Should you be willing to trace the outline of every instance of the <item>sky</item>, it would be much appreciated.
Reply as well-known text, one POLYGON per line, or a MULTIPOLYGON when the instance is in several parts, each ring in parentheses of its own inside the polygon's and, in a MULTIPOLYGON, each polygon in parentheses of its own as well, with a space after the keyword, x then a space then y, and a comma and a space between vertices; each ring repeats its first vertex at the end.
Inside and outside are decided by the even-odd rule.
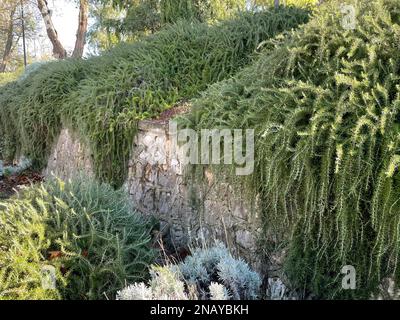
MULTIPOLYGON (((69 54, 73 51, 75 43, 76 35, 78 24, 79 9, 77 4, 72 0, 48 0, 48 5, 52 13, 52 19, 60 40, 63 45, 69 54)), ((52 51, 52 46, 47 36, 45 26, 43 20, 40 20, 41 26, 41 30, 40 35, 34 41, 30 41, 27 45, 28 49, 28 53, 32 58, 40 60, 44 56, 50 56, 52 51)), ((22 41, 19 45, 22 46, 22 41)))
POLYGON ((77 28, 78 24, 79 8, 73 1, 69 0, 49 0, 48 3, 51 9, 55 10, 53 14, 53 22, 58 33, 61 42, 64 46, 67 51, 72 51, 74 47, 77 28))

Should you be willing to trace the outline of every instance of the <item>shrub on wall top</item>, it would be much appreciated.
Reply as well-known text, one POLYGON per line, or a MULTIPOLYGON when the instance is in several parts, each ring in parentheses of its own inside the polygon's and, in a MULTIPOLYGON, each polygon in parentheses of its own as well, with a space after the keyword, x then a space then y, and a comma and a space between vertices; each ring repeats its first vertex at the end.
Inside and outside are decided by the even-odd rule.
POLYGON ((70 127, 76 131, 91 150, 97 177, 116 186, 121 186, 125 178, 129 157, 138 120, 155 116, 174 105, 177 101, 195 96, 210 84, 230 76, 250 61, 252 54, 260 42, 286 30, 293 28, 307 20, 308 16, 306 11, 294 8, 281 8, 256 14, 246 13, 234 20, 221 22, 211 26, 204 24, 184 21, 168 27, 153 35, 144 38, 132 44, 123 44, 99 57, 91 58, 85 61, 75 60, 48 63, 31 73, 24 80, 0 88, 0 134, 6 137, 11 142, 8 153, 21 153, 33 160, 38 168, 44 165, 62 125, 70 127))

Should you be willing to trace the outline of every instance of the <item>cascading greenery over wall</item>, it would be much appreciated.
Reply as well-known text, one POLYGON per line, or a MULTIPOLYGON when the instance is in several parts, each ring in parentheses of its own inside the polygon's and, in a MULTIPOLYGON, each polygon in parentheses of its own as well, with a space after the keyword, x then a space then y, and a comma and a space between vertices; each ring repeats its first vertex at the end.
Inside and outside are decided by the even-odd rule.
POLYGON ((265 51, 253 65, 246 68, 233 78, 214 85, 193 103, 193 113, 186 120, 193 128, 256 128, 256 171, 250 180, 253 192, 260 195, 265 226, 265 235, 275 232, 279 237, 284 227, 289 250, 285 269, 294 287, 299 288, 305 296, 311 292, 316 296, 325 298, 346 297, 369 297, 384 277, 392 277, 398 284, 400 273, 398 266, 400 255, 400 3, 396 0, 350 1, 356 10, 355 29, 345 29, 339 1, 328 1, 319 8, 310 22, 285 37, 280 37, 266 43, 265 51), (356 271, 356 290, 342 290, 342 267, 346 265, 353 265, 356 271))
POLYGON ((116 187, 122 185, 127 171, 127 165, 138 120, 154 116, 169 108, 182 99, 191 98, 195 96, 210 84, 226 78, 251 61, 251 56, 260 42, 307 21, 308 13, 304 10, 293 8, 280 8, 255 14, 243 13, 237 19, 222 22, 212 26, 205 24, 183 21, 132 44, 123 44, 99 57, 94 57, 83 61, 75 60, 48 63, 21 80, 6 85, 0 88, 0 132, 6 142, 5 154, 11 159, 17 154, 23 154, 32 159, 37 167, 43 167, 62 126, 67 126, 73 129, 87 145, 91 151, 97 176, 100 180, 112 183, 116 187))

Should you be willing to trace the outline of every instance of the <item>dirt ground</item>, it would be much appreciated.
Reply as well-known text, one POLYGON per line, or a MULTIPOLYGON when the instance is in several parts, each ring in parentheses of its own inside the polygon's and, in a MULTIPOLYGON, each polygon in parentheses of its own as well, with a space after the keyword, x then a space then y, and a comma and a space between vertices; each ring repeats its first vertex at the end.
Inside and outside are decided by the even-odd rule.
POLYGON ((28 170, 17 174, 8 176, 0 177, 0 199, 5 199, 11 196, 23 186, 26 186, 43 181, 43 177, 39 173, 32 171, 28 170))

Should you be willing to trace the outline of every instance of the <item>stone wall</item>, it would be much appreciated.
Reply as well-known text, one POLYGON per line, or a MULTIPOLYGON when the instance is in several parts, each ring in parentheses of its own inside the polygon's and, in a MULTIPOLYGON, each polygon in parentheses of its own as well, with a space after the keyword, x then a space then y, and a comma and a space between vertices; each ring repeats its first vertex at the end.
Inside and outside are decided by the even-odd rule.
MULTIPOLYGON (((244 258, 260 271, 261 267, 257 252, 257 233, 260 225, 258 216, 252 204, 244 199, 241 190, 234 191, 230 184, 217 182, 209 171, 206 175, 206 179, 202 182, 185 179, 183 166, 179 158, 179 153, 172 152, 172 142, 166 122, 144 121, 139 124, 139 130, 134 143, 134 151, 129 164, 129 172, 125 187, 129 193, 136 208, 142 213, 155 216, 161 223, 161 231, 171 246, 178 248, 194 242, 215 239, 219 239, 226 243, 230 250, 244 258)), ((63 129, 45 170, 45 175, 53 174, 65 179, 71 178, 82 171, 93 176, 90 151, 68 130, 63 129)))

